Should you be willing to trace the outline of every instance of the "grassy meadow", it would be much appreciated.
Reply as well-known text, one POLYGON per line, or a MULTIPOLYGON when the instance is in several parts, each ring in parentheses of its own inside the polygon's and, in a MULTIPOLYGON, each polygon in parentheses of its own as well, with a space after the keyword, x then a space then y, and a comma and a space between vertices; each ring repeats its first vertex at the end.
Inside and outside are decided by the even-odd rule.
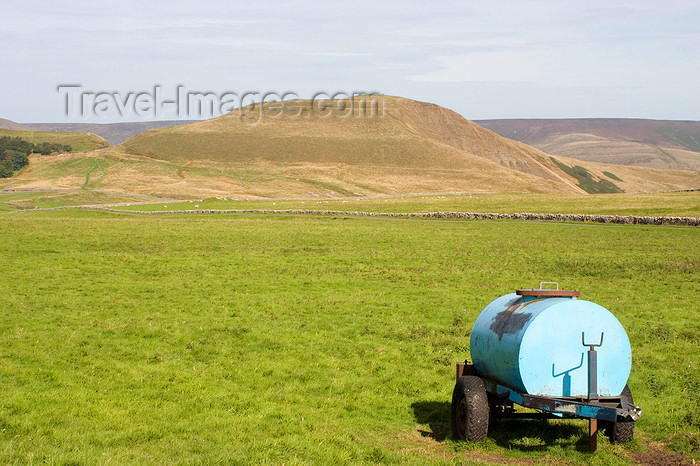
MULTIPOLYGON (((363 464, 463 464, 500 461, 626 464, 651 451, 673 451, 700 460, 700 371, 699 358, 700 233, 694 228, 490 221, 464 221, 276 215, 143 215, 66 210, 29 212, 0 211, 2 281, 0 287, 0 462, 8 464, 182 463, 363 464), (469 357, 469 328, 481 309, 497 296, 550 279, 611 310, 626 328, 633 347, 632 393, 644 412, 631 445, 612 445, 600 435, 598 454, 588 454, 585 421, 506 421, 492 425, 488 439, 471 445, 450 440, 449 415, 455 362, 469 357)), ((528 211, 511 203, 511 211, 528 211)))

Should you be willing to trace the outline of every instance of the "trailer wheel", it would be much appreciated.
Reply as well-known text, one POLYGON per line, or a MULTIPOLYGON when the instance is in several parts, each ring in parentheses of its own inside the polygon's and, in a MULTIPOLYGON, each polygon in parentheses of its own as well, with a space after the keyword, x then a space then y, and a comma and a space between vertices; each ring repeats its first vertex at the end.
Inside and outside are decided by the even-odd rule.
POLYGON ((488 432, 489 414, 489 408, 487 394, 482 380, 476 376, 463 376, 458 379, 454 389, 452 401, 452 416, 451 420, 453 436, 455 440, 462 440, 475 441, 480 440, 486 437, 488 432))
MULTIPOLYGON (((602 427, 612 443, 625 443, 631 441, 634 435, 634 431, 635 421, 626 420, 624 421, 620 421, 612 422, 608 421, 604 423, 602 427)), ((630 404, 633 404, 633 400, 631 392, 627 384, 621 393, 620 398, 630 404)))

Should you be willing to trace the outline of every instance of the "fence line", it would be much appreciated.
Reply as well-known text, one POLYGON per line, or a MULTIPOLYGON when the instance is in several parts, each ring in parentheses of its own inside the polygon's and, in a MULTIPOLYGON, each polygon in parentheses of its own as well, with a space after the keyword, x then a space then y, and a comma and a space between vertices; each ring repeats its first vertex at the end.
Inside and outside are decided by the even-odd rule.
POLYGON ((64 206, 49 208, 31 209, 35 211, 43 211, 76 208, 84 208, 114 213, 155 215, 162 214, 281 214, 304 215, 320 215, 366 217, 417 218, 452 219, 494 219, 572 222, 583 222, 619 224, 700 226, 700 217, 647 216, 619 215, 589 214, 516 213, 498 213, 456 212, 446 211, 405 213, 401 212, 385 212, 297 209, 220 209, 168 210, 155 211, 133 210, 120 210, 92 205, 94 206, 64 206))

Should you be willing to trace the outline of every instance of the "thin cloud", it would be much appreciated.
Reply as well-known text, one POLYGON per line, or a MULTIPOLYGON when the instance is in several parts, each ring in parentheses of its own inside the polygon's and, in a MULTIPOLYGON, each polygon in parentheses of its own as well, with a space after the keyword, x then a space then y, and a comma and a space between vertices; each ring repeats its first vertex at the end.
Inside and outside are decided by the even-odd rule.
POLYGON ((2 57, 8 69, 0 78, 4 91, 0 118, 54 121, 61 118, 56 86, 61 82, 79 82, 99 88, 133 90, 163 82, 181 82, 216 91, 220 85, 301 91, 363 88, 443 103, 468 117, 522 115, 530 107, 537 116, 596 112, 593 116, 628 115, 631 107, 641 116, 693 119, 700 114, 698 79, 700 67, 700 6, 696 1, 618 0, 567 0, 491 1, 485 4, 457 1, 388 0, 309 2, 303 0, 267 1, 184 1, 165 4, 131 0, 86 3, 73 0, 49 3, 36 0, 8 0, 3 4, 2 57), (36 73, 38 62, 47 71, 36 73))

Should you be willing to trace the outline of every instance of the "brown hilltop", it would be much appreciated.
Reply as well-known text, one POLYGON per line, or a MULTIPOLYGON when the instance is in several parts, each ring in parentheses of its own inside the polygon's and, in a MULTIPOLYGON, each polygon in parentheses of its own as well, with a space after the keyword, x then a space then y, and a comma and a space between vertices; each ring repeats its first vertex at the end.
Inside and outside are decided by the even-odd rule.
POLYGON ((287 187, 298 180, 310 180, 337 185, 339 194, 369 195, 380 193, 496 191, 581 192, 572 182, 549 167, 546 156, 531 148, 526 149, 477 126, 453 112, 435 105, 393 97, 372 96, 379 104, 372 116, 357 98, 352 116, 336 106, 337 113, 314 110, 310 101, 296 101, 284 104, 288 108, 282 112, 279 104, 266 104, 264 108, 236 110, 225 116, 188 125, 145 132, 126 141, 121 147, 128 153, 181 163, 243 169, 285 178, 287 187))

